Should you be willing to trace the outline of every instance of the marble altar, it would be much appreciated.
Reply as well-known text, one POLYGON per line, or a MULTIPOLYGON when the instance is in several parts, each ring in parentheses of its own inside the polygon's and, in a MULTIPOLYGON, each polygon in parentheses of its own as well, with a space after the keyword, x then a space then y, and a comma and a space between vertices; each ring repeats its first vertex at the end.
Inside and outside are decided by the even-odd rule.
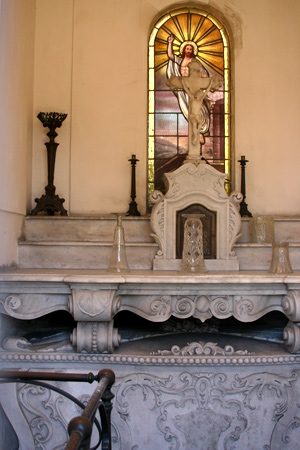
MULTIPOLYGON (((150 218, 124 219, 124 226, 129 248, 135 249, 136 253, 128 253, 131 272, 112 275, 106 271, 109 255, 98 258, 100 249, 110 249, 114 218, 88 218, 34 217, 26 220, 24 241, 20 241, 19 267, 0 273, 0 329, 1 339, 0 360, 1 368, 71 371, 96 371, 106 367, 112 367, 117 376, 113 414, 113 450, 129 450, 140 448, 151 450, 230 449, 296 449, 298 445, 300 356, 299 325, 300 279, 297 238, 299 219, 275 218, 275 235, 293 242, 291 257, 294 273, 287 276, 267 274, 271 256, 271 246, 248 244, 248 220, 242 219, 242 236, 233 248, 242 264, 243 270, 210 271, 196 275, 173 270, 152 270, 151 263, 159 246, 151 241, 150 218), (74 248, 78 258, 65 259, 65 247, 74 248), (262 270, 248 270, 252 260, 259 260, 262 270), (90 253, 88 261, 79 251, 87 242, 90 253), (152 256, 143 260, 146 244, 150 247, 152 256), (59 314, 63 325, 59 331, 55 325, 59 314), (242 251, 251 251, 255 258, 244 257, 242 251), (281 318, 279 326, 272 314, 279 314, 281 318), (213 426, 216 431, 209 434, 204 431, 213 426), (33 249, 31 256, 22 252, 33 249), (231 319, 237 326, 226 325, 231 319), (44 248, 40 256, 36 248, 44 248)), ((66 420, 74 411, 66 404, 44 392, 34 392, 23 386, 0 387, 0 398, 9 419, 17 424, 16 432, 23 437, 22 450, 63 448, 66 437, 66 420), (34 427, 34 423, 43 423, 43 433, 34 427)), ((79 386, 70 389, 83 398, 91 392, 79 386)))

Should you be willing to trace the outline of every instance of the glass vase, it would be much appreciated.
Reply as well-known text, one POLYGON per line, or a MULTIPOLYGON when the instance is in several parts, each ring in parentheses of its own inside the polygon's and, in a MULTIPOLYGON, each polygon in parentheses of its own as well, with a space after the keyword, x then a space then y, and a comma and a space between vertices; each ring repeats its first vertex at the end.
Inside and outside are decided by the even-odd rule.
POLYGON ((274 241, 274 218, 270 216, 258 216, 250 218, 249 226, 250 242, 253 243, 265 243, 272 244, 274 241))
POLYGON ((203 217, 205 217, 204 214, 183 214, 182 217, 185 218, 184 227, 184 232, 183 249, 182 256, 181 269, 185 271, 196 272, 206 272, 206 268, 204 260, 203 247, 203 227, 201 219, 203 217))
POLYGON ((288 243, 280 242, 274 242, 272 248, 272 257, 271 264, 269 269, 269 273, 274 273, 278 274, 285 273, 291 273, 293 272, 290 261, 289 256, 289 245, 288 243))
POLYGON ((123 213, 113 213, 117 218, 117 223, 114 232, 114 237, 112 251, 108 268, 108 272, 118 272, 129 271, 129 267, 127 261, 126 255, 125 240, 125 234, 124 229, 122 223, 122 217, 126 215, 123 213))

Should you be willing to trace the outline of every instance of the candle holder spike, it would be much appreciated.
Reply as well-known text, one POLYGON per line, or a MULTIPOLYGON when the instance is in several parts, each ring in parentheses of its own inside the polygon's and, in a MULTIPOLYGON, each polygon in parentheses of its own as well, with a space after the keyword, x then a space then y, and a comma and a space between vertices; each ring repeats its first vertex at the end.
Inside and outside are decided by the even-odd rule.
POLYGON ((129 204, 129 209, 127 213, 125 214, 128 216, 140 216, 140 212, 138 211, 137 204, 135 200, 136 196, 136 177, 135 168, 136 164, 139 160, 136 157, 136 155, 132 155, 131 159, 127 160, 132 163, 131 164, 132 168, 131 175, 131 201, 129 204))
POLYGON ((247 203, 245 202, 246 196, 246 190, 245 173, 246 163, 250 161, 246 160, 245 156, 241 156, 241 160, 237 161, 240 162, 242 171, 241 172, 241 192, 243 196, 243 200, 240 204, 240 214, 242 217, 245 216, 252 217, 252 213, 250 212, 249 212, 247 203))

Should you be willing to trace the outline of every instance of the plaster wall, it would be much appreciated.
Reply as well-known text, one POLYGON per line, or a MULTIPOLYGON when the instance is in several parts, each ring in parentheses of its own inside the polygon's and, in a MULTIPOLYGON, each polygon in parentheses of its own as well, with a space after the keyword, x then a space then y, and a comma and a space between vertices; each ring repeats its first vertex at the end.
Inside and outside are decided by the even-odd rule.
MULTIPOLYGON (((170 6, 181 6, 183 2, 172 4, 166 0, 125 0, 121 2, 98 0, 37 0, 37 19, 35 49, 35 75, 34 116, 40 111, 66 112, 69 116, 59 131, 55 177, 56 193, 67 199, 65 205, 71 215, 93 215, 127 210, 130 199, 130 164, 127 160, 135 153, 140 161, 137 166, 137 203, 142 214, 146 213, 147 95, 147 48, 149 32, 152 24, 170 6)), ((300 154, 297 150, 300 134, 299 126, 300 108, 299 66, 300 4, 298 0, 253 0, 210 0, 193 3, 201 8, 206 7, 219 11, 219 18, 224 18, 231 28, 233 65, 233 109, 235 162, 244 154, 249 161, 246 170, 247 203, 252 214, 298 214, 300 206, 300 190, 298 179, 298 168, 300 164, 300 154)), ((39 121, 34 118, 32 200, 42 194, 46 181, 46 154, 43 144, 47 139, 39 121)), ((240 190, 240 165, 235 163, 236 188, 240 190)))
POLYGON ((35 0, 2 0, 0 4, 1 9, 0 20, 0 102, 1 106, 0 113, 0 155, 1 159, 0 170, 0 228, 1 232, 0 245, 0 266, 5 266, 13 264, 17 261, 17 239, 20 235, 23 221, 26 211, 26 205, 31 205, 31 176, 32 135, 33 97, 33 74, 35 15, 35 0))

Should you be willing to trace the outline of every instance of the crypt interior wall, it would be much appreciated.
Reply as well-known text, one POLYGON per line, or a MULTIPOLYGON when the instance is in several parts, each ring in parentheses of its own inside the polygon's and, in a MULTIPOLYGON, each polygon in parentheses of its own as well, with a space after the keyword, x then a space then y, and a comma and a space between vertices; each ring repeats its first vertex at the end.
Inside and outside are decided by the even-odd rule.
MULTIPOLYGON (((66 198, 66 206, 72 214, 98 214, 127 209, 130 191, 130 166, 127 160, 135 153, 140 161, 137 167, 137 200, 141 213, 146 212, 147 56, 147 45, 149 33, 154 20, 172 4, 166 0, 107 2, 96 0, 38 1, 35 64, 35 112, 52 109, 68 112, 69 117, 59 132, 56 177, 57 192, 66 198), (44 82, 46 78, 50 80, 46 89, 44 82)), ((232 51, 234 61, 233 86, 234 110, 235 161, 243 154, 250 161, 247 167, 247 200, 253 213, 297 214, 300 194, 297 184, 297 169, 300 157, 295 145, 299 141, 300 91, 297 81, 299 74, 298 62, 300 55, 299 40, 300 6, 298 1, 292 0, 285 4, 278 0, 266 0, 255 3, 243 0, 197 2, 198 7, 215 7, 231 26, 233 38, 232 51)), ((45 156, 41 150, 44 132, 36 119, 34 125, 33 169, 33 198, 41 192, 45 177, 45 156)), ((237 163, 236 171, 237 189, 240 182, 240 168, 237 163)))
POLYGON ((32 158, 33 104, 34 62, 35 19, 35 0, 1 0, 0 5, 0 143, 0 227, 1 232, 0 245, 0 267, 16 264, 17 260, 17 239, 21 236, 23 220, 26 213, 26 205, 31 205, 32 158))
MULTIPOLYGON (((27 0, 22 2, 1 0, 1 33, 9 33, 4 24, 10 16, 13 23, 9 30, 15 42, 25 46, 24 53, 15 53, 11 39, 1 40, 2 49, 1 66, 6 67, 1 92, 4 103, 6 132, 1 137, 1 159, 4 163, 1 179, 1 221, 9 231, 9 238, 3 251, 1 265, 14 261, 16 252, 15 239, 20 234, 21 220, 25 212, 35 206, 34 198, 42 196, 46 182, 46 153, 44 143, 47 139, 45 131, 36 117, 40 111, 68 112, 68 117, 59 131, 55 176, 56 193, 66 199, 65 206, 72 215, 99 215, 118 210, 127 210, 130 197, 130 156, 135 153, 140 161, 137 167, 137 200, 141 214, 146 213, 147 89, 147 46, 151 24, 170 7, 182 6, 183 2, 172 3, 168 0, 124 0, 120 2, 108 2, 101 0, 27 0), (8 91, 9 79, 15 80, 15 85, 8 91), (13 103, 6 94, 13 94, 13 103), (16 218, 10 214, 22 214, 16 218)), ((298 125, 300 115, 299 58, 300 3, 296 0, 262 0, 258 2, 243 0, 206 1, 193 3, 200 8, 211 7, 225 18, 231 28, 233 65, 234 135, 235 162, 244 154, 250 162, 247 167, 247 200, 251 213, 297 215, 300 201, 300 190, 297 182, 300 153, 296 150, 300 132, 298 125)), ((236 164, 236 188, 240 189, 240 166, 236 164)))

